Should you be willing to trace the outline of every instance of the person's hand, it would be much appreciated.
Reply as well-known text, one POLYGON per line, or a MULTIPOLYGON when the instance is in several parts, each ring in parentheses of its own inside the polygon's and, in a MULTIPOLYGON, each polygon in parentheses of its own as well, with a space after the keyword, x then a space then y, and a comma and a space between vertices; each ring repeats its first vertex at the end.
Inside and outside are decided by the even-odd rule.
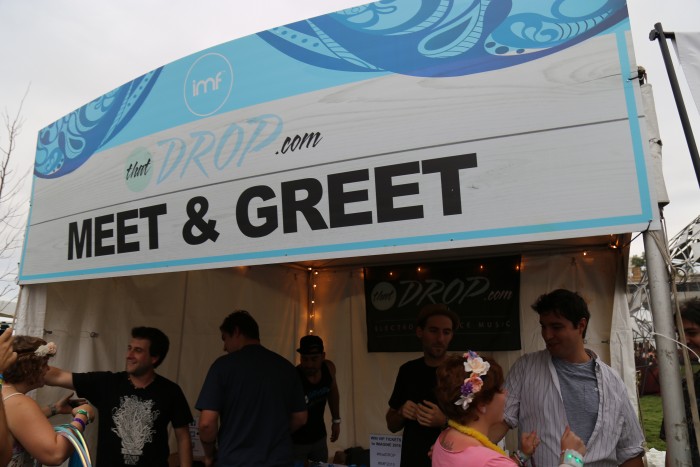
POLYGON ((582 440, 567 426, 561 438, 561 451, 564 451, 568 449, 571 449, 576 451, 582 455, 585 455, 586 451, 586 447, 582 440))
POLYGON ((203 463, 205 467, 213 467, 215 464, 215 458, 206 456, 203 459, 203 463))
POLYGON ((330 441, 333 442, 337 441, 338 438, 340 433, 340 423, 332 423, 330 441))
POLYGON ((417 405, 416 419, 420 425, 428 427, 441 427, 445 425, 447 418, 436 404, 432 402, 424 400, 423 402, 417 405))
POLYGON ((75 417, 81 409, 82 410, 86 411, 88 414, 87 418, 88 418, 87 422, 90 423, 94 421, 95 416, 94 407, 89 404, 83 404, 71 409, 71 414, 75 417))
POLYGON ((8 327, 3 333, 0 337, 0 373, 4 372, 4 371, 16 361, 17 357, 17 353, 13 351, 13 331, 12 327, 8 327))
POLYGON ((56 401, 53 405, 55 407, 56 413, 61 414, 71 414, 74 407, 87 404, 87 400, 83 398, 70 399, 74 395, 73 391, 64 397, 56 401))
POLYGON ((529 457, 533 454, 540 442, 540 440, 535 431, 528 433, 523 433, 521 436, 521 450, 525 455, 529 457))
POLYGON ((417 406, 414 402, 409 400, 404 403, 398 411, 401 416, 405 419, 416 420, 417 414, 417 406))

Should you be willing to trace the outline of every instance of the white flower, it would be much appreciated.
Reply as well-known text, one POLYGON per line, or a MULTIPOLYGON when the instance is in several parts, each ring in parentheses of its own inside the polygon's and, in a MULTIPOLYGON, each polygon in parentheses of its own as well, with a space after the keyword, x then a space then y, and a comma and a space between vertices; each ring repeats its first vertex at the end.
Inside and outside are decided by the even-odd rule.
POLYGON ((472 372, 477 375, 481 376, 486 374, 490 368, 490 363, 486 362, 480 357, 475 357, 469 356, 464 364, 465 372, 472 372))
POLYGON ((35 355, 40 357, 51 356, 55 355, 57 352, 57 345, 53 342, 49 342, 48 344, 42 345, 37 348, 34 352, 35 355))
POLYGON ((453 403, 456 405, 461 406, 463 410, 466 410, 471 402, 472 402, 474 398, 474 394, 470 394, 467 396, 461 395, 459 399, 453 403))

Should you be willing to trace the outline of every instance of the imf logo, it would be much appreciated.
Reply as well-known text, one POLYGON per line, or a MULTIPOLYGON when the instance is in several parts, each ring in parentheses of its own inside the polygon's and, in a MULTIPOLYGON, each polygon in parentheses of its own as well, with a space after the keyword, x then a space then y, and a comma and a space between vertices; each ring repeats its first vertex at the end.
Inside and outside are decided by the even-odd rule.
POLYGON ((216 53, 209 53, 199 57, 191 66, 184 81, 184 95, 185 103, 190 112, 198 116, 209 116, 218 111, 226 102, 230 95, 233 83, 233 74, 231 64, 223 55, 216 53))

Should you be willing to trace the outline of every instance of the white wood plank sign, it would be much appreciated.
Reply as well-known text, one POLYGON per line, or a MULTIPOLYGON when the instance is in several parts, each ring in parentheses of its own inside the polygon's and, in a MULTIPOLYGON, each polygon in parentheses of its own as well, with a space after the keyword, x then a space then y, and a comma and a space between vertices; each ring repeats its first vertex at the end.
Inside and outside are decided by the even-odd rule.
POLYGON ((273 29, 204 50, 146 74, 85 105, 40 131, 34 174, 33 201, 20 271, 21 284, 155 272, 431 250, 637 231, 658 220, 647 176, 641 106, 625 1, 451 2, 396 0, 357 7, 273 29))

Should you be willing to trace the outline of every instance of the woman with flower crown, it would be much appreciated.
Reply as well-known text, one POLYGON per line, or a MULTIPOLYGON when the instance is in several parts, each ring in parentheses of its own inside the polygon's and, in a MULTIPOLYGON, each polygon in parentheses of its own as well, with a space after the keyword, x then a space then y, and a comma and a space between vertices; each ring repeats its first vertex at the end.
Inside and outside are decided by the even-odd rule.
MULTIPOLYGON (((522 451, 518 450, 510 457, 499 447, 490 441, 487 436, 491 428, 497 426, 503 419, 506 395, 503 389, 504 380, 502 368, 494 361, 488 358, 483 359, 474 352, 469 351, 462 356, 454 355, 448 358, 437 370, 437 381, 436 394, 440 407, 449 419, 448 428, 441 433, 433 447, 432 454, 432 467, 508 467, 527 465, 529 459, 539 443, 536 432, 524 433, 521 440, 522 451)), ((579 438, 567 428, 561 439, 562 455, 561 466, 569 466, 582 467, 586 447, 579 438)))
MULTIPOLYGON (((25 396, 27 392, 44 386, 44 377, 48 369, 48 359, 56 354, 56 345, 35 337, 23 336, 14 336, 13 349, 17 354, 17 360, 5 370, 3 376, 2 395, 8 427, 12 438, 13 446, 12 459, 7 467, 30 467, 35 465, 35 461, 41 464, 59 465, 73 453, 73 445, 68 438, 58 433, 48 420, 45 412, 32 398, 25 396)), ((87 403, 71 409, 73 421, 64 427, 78 436, 94 418, 93 408, 87 403)))

